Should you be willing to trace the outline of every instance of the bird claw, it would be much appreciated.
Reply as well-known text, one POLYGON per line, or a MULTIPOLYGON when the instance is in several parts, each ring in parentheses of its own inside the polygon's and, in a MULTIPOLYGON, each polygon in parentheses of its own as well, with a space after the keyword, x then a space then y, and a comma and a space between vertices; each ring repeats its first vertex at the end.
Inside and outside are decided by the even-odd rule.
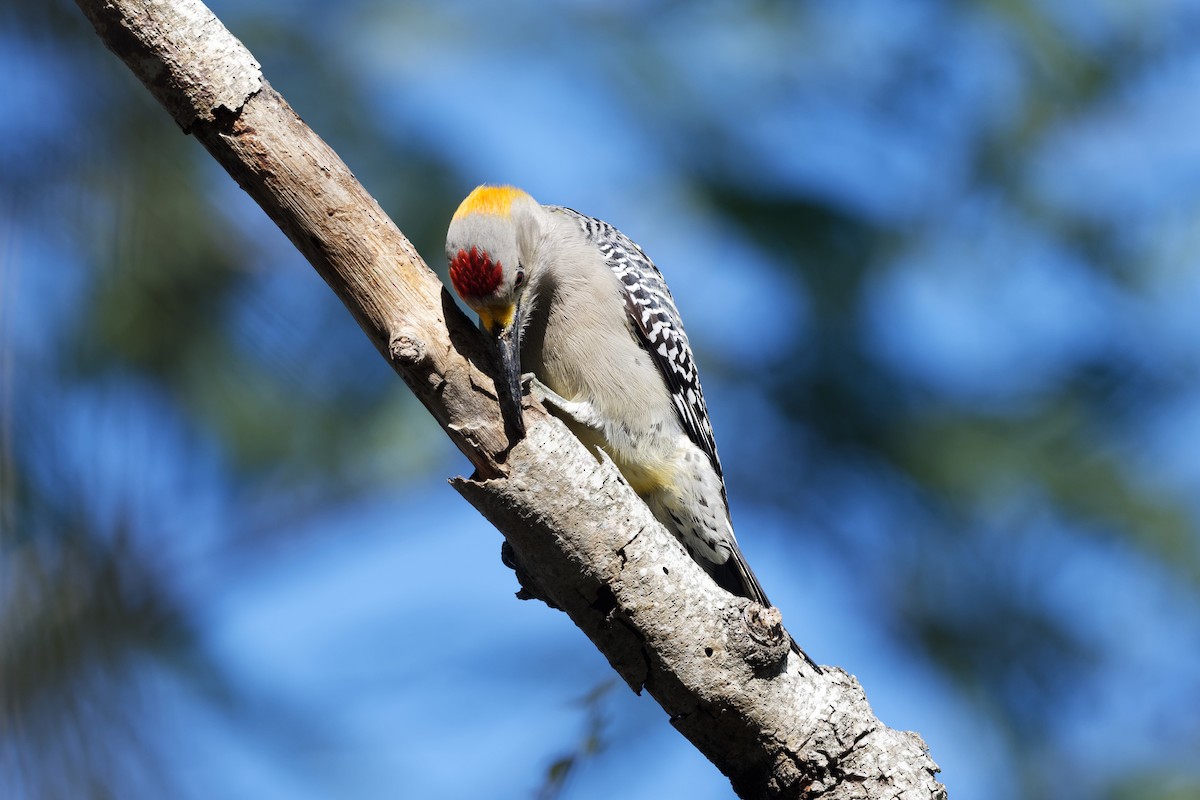
POLYGON ((560 409, 569 402, 545 385, 533 372, 521 374, 521 383, 522 389, 530 394, 534 399, 547 405, 551 405, 560 409))
POLYGON ((557 412, 557 416, 569 418, 580 424, 598 429, 601 424, 590 404, 584 402, 568 400, 546 385, 532 373, 526 373, 521 376, 521 383, 523 390, 528 391, 531 397, 553 411, 557 412))

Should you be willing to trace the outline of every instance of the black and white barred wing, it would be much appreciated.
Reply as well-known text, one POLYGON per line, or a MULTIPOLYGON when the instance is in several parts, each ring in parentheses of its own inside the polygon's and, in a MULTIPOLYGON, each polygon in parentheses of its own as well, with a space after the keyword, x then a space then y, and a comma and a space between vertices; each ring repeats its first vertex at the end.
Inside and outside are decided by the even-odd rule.
POLYGON ((662 274, 636 243, 609 224, 565 207, 552 208, 566 214, 577 222, 587 238, 597 246, 622 285, 626 309, 635 332, 640 338, 663 376, 682 424, 690 439, 707 455, 718 475, 723 477, 713 434, 692 351, 678 311, 662 274))

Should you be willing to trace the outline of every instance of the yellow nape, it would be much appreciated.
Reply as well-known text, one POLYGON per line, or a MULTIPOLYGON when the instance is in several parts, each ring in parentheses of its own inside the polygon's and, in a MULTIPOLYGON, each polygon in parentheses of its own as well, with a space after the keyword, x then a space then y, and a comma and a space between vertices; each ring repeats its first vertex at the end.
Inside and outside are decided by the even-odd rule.
POLYGON ((462 201, 453 218, 458 219, 473 214, 484 214, 502 216, 507 216, 510 212, 511 206, 514 200, 519 197, 528 197, 527 193, 518 188, 510 186, 499 186, 481 185, 476 188, 462 201))

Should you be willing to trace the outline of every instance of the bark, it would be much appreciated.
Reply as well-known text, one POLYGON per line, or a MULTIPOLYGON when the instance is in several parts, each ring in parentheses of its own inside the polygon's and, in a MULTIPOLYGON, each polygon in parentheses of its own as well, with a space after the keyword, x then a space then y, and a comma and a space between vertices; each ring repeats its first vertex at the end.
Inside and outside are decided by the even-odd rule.
POLYGON ((635 691, 646 691, 666 710, 671 722, 725 774, 744 798, 943 798, 946 790, 934 778, 937 768, 918 734, 891 730, 875 719, 856 679, 836 667, 818 673, 792 651, 777 612, 721 591, 654 518, 606 459, 598 460, 536 402, 527 400, 528 436, 511 444, 500 417, 493 369, 482 339, 405 237, 332 151, 265 81, 253 57, 198 0, 76 0, 106 45, 141 79, 186 133, 192 134, 273 219, 344 302, 361 327, 477 470, 472 478, 452 480, 458 491, 500 529, 506 539, 506 561, 516 569, 526 597, 539 597, 569 615, 635 691))

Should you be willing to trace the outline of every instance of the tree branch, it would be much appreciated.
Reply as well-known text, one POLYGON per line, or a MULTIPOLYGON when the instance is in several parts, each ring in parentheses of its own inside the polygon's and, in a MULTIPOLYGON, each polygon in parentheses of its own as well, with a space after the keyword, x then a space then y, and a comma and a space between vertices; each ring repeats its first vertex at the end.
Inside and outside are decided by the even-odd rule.
POLYGON ((503 532, 526 595, 540 597, 569 615, 634 690, 650 692, 673 722, 730 780, 744 798, 945 798, 935 767, 920 736, 888 729, 873 716, 857 680, 837 668, 817 674, 789 649, 776 613, 720 590, 659 523, 606 459, 598 462, 565 427, 535 403, 526 408, 528 436, 511 447, 500 418, 494 373, 480 335, 394 224, 332 151, 265 81, 255 59, 198 0, 76 0, 105 43, 137 75, 187 133, 192 134, 279 226, 343 301, 360 326, 477 470, 472 479, 454 479, 453 486, 503 532))

